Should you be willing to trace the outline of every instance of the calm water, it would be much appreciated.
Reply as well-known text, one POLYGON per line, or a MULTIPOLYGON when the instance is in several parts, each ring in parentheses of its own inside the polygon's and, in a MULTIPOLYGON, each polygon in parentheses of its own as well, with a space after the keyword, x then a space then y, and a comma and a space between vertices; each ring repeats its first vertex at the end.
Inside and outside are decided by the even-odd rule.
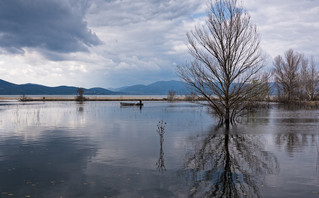
POLYGON ((74 102, 18 103, 0 103, 0 197, 121 197, 319 197, 319 110, 289 110, 273 105, 270 109, 261 111, 244 119, 241 123, 227 131, 223 128, 216 128, 216 121, 209 113, 206 107, 187 103, 146 102, 142 109, 131 107, 121 108, 119 102, 87 102, 81 105, 74 102))

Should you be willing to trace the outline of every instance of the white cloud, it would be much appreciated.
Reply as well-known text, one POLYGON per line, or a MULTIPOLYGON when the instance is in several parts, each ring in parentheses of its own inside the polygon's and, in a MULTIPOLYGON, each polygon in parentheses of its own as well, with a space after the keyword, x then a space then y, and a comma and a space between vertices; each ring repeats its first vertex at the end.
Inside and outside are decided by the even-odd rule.
POLYGON ((280 0, 282 1, 274 0, 247 0, 245 3, 246 7, 251 15, 254 22, 257 26, 262 35, 262 46, 265 51, 273 57, 283 53, 290 48, 296 50, 309 56, 316 56, 316 59, 319 60, 319 43, 316 38, 319 34, 319 23, 318 19, 319 7, 319 2, 314 0, 280 0))
MULTIPOLYGON (((189 58, 187 47, 186 33, 194 28, 195 24, 201 24, 205 18, 206 0, 165 0, 161 1, 153 0, 93 0, 88 4, 83 1, 79 1, 75 10, 81 13, 79 21, 85 31, 90 30, 89 36, 96 35, 101 42, 101 45, 92 45, 88 47, 88 51, 82 51, 70 50, 66 53, 41 46, 27 46, 21 48, 26 54, 12 54, 2 51, 0 55, 0 78, 16 83, 38 83, 52 86, 61 84, 89 87, 101 86, 107 88, 141 83, 145 84, 160 80, 166 80, 177 79, 175 72, 175 66, 186 62, 189 58)), ((271 58, 291 48, 309 55, 314 55, 319 62, 319 43, 316 38, 319 33, 319 23, 317 19, 319 11, 319 2, 312 0, 246 0, 245 5, 262 35, 262 47, 271 58)), ((76 21, 73 14, 72 19, 76 21)), ((75 32, 68 29, 70 33, 75 32)))

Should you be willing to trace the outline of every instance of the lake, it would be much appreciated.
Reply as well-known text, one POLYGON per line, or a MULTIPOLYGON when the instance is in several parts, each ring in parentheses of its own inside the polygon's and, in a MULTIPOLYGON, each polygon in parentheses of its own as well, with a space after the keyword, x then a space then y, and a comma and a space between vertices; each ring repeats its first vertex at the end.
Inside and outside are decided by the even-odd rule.
POLYGON ((143 108, 133 107, 120 107, 120 102, 86 102, 82 104, 74 102, 32 102, 28 103, 10 102, 0 102, 0 189, 1 197, 102 197, 223 197, 319 197, 319 121, 319 110, 287 109, 275 104, 271 105, 269 109, 261 110, 242 119, 239 124, 227 131, 221 127, 217 127, 217 120, 213 117, 205 106, 183 102, 176 103, 158 102, 145 102, 143 108))

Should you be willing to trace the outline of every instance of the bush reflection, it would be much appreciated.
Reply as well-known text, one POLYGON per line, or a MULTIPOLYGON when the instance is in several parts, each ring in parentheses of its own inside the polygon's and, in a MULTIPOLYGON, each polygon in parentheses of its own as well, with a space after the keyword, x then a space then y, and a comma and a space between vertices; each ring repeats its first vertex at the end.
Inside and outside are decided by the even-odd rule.
POLYGON ((158 171, 162 173, 165 171, 166 171, 165 163, 164 159, 164 155, 163 148, 164 137, 166 122, 165 123, 162 119, 157 125, 157 133, 159 134, 160 138, 160 149, 159 158, 156 164, 157 168, 158 171))

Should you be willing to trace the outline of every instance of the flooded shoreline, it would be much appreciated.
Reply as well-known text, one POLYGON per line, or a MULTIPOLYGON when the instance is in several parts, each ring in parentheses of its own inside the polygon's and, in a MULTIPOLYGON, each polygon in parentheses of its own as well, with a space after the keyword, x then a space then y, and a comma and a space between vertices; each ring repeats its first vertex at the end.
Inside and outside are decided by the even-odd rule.
POLYGON ((197 197, 223 197, 223 195, 230 197, 316 197, 318 191, 319 175, 319 154, 317 150, 319 141, 318 126, 319 110, 289 109, 274 105, 249 115, 239 123, 227 130, 222 127, 217 127, 218 122, 210 113, 206 106, 184 102, 169 103, 164 101, 146 101, 142 109, 135 107, 121 108, 118 101, 102 102, 89 101, 84 103, 70 102, 19 102, 0 105, 0 197, 45 197, 197 197))

